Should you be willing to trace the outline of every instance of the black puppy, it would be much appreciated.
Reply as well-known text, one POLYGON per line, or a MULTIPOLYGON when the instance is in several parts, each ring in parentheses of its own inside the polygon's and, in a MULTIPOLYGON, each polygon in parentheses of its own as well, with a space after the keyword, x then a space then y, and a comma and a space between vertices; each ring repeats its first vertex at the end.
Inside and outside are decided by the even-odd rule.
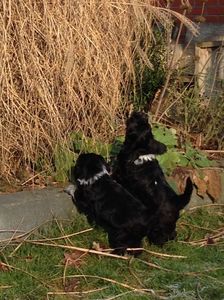
POLYGON ((176 238, 176 222, 179 217, 179 211, 187 205, 190 200, 193 188, 190 178, 188 178, 184 193, 178 196, 169 185, 161 168, 154 154, 163 154, 166 150, 166 146, 155 140, 150 126, 148 122, 146 114, 138 112, 133 112, 126 124, 126 134, 124 143, 117 157, 117 161, 113 173, 113 178, 116 180, 144 204, 148 208, 150 223, 148 234, 148 238, 150 242, 161 245, 170 240, 176 238))
POLYGON ((75 204, 79 212, 85 214, 89 222, 101 226, 108 234, 108 238, 110 247, 115 248, 114 253, 123 254, 127 248, 140 248, 142 238, 147 235, 148 223, 148 214, 145 207, 140 201, 136 199, 119 184, 112 179, 109 175, 109 168, 102 156, 92 153, 87 154, 81 154, 78 158, 73 171, 74 180, 77 188, 70 193, 75 204))

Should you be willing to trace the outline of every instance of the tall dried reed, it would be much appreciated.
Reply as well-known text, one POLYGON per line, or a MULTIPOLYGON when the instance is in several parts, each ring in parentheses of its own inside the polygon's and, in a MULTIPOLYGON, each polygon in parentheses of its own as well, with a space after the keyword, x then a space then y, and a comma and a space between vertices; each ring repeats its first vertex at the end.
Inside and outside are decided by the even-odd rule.
MULTIPOLYGON (((0 6, 0 26, 1 30, 0 59, 1 70, 0 77, 0 176, 7 178, 14 176, 19 169, 36 161, 41 157, 45 162, 51 162, 55 147, 59 143, 64 143, 70 132, 78 130, 86 134, 102 140, 108 140, 115 135, 117 117, 122 120, 123 109, 127 103, 126 88, 129 81, 135 79, 134 59, 136 55, 141 57, 141 63, 150 66, 150 60, 146 55, 146 50, 152 41, 152 24, 161 23, 169 29, 171 20, 170 11, 159 6, 158 1, 140 0, 83 0, 79 1, 65 0, 2 0, 0 6)), ((190 21, 182 17, 186 25, 194 29, 190 21)), ((178 14, 173 12, 175 16, 181 18, 178 14)))

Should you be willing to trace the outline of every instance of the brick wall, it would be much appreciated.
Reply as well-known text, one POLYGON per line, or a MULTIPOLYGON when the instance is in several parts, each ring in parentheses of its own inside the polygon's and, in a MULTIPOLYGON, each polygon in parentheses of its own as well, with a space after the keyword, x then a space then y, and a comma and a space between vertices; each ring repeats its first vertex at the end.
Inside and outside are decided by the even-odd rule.
MULTIPOLYGON (((209 1, 205 2, 203 15, 206 19, 206 23, 220 23, 224 24, 224 0, 207 0, 209 1)), ((193 20, 194 22, 196 17, 201 15, 204 1, 200 0, 191 0, 189 1, 192 7, 192 11, 185 16, 189 17, 192 21, 193 20)), ((171 8, 177 11, 182 13, 183 9, 179 8, 181 7, 181 0, 174 0, 172 4, 171 8)))

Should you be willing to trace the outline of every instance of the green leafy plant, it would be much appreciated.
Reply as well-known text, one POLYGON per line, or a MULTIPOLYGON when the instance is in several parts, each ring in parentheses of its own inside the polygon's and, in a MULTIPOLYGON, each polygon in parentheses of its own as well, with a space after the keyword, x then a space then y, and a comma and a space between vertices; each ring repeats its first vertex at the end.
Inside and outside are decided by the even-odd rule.
POLYGON ((201 151, 197 149, 193 148, 191 144, 187 144, 186 146, 186 150, 185 154, 180 157, 181 159, 181 165, 184 166, 191 166, 194 168, 199 168, 208 167, 212 165, 213 163, 214 162, 209 159, 208 159, 206 155, 201 151))
POLYGON ((210 92, 212 96, 201 96, 201 91, 197 86, 193 85, 195 78, 189 77, 187 70, 180 69, 172 78, 172 83, 167 87, 166 98, 160 110, 160 118, 166 116, 170 122, 177 122, 189 132, 195 135, 200 135, 203 142, 203 146, 208 149, 223 149, 224 145, 223 125, 224 113, 224 93, 218 89, 210 92), (188 82, 186 85, 186 78, 188 82))
MULTIPOLYGON (((59 145, 56 148, 54 156, 55 176, 56 180, 61 181, 66 181, 69 176, 69 172, 75 161, 79 153, 93 152, 102 155, 107 160, 116 158, 116 157, 119 152, 124 141, 124 136, 117 136, 112 143, 105 143, 86 136, 79 132, 73 132, 70 136, 68 144, 69 148, 65 146, 59 145)), ((170 175, 174 169, 178 166, 198 168, 204 167, 208 167, 212 165, 212 161, 208 159, 206 155, 201 151, 194 148, 191 144, 187 144, 185 154, 177 150, 178 138, 175 130, 171 128, 170 129, 157 123, 153 128, 153 132, 155 139, 163 143, 167 146, 167 152, 162 155, 157 155, 157 158, 166 175, 170 175)))
POLYGON ((56 180, 62 182, 66 181, 68 179, 70 170, 74 163, 74 159, 76 158, 76 154, 68 149, 66 146, 58 145, 55 150, 54 157, 55 177, 56 180))
POLYGON ((154 29, 154 41, 150 47, 149 47, 142 42, 142 47, 147 49, 147 56, 150 61, 151 66, 142 63, 142 59, 141 55, 137 55, 135 59, 135 68, 136 76, 134 82, 130 86, 130 92, 129 99, 131 99, 135 109, 144 109, 148 107, 152 102, 158 89, 162 86, 165 80, 166 72, 166 58, 167 49, 165 36, 163 31, 158 29, 154 29))
POLYGON ((106 160, 109 157, 112 146, 111 144, 104 143, 85 136, 79 132, 72 132, 66 145, 57 145, 54 155, 54 160, 53 162, 55 170, 55 179, 62 182, 67 181, 70 176, 70 172, 71 168, 74 164, 77 158, 79 153, 93 152, 102 155, 106 160))
POLYGON ((157 158, 161 166, 167 174, 171 173, 174 168, 180 163, 180 159, 181 153, 177 152, 176 148, 178 140, 177 139, 176 131, 173 128, 169 129, 161 125, 155 125, 152 130, 154 135, 155 139, 159 141, 167 146, 167 152, 162 155, 158 155, 157 158))
POLYGON ((120 150, 125 138, 124 136, 119 136, 117 137, 116 137, 111 145, 110 156, 112 158, 116 157, 120 150))
POLYGON ((163 143, 167 146, 167 152, 162 155, 158 155, 157 158, 160 164, 166 173, 170 174, 176 166, 191 167, 195 168, 208 167, 212 165, 213 163, 203 152, 195 148, 189 143, 186 146, 186 150, 184 153, 177 151, 177 144, 178 138, 174 129, 169 129, 161 125, 157 125, 153 127, 153 132, 155 139, 163 143))
POLYGON ((164 126, 158 124, 154 126, 153 126, 152 130, 154 137, 155 135, 156 140, 160 141, 160 142, 165 144, 169 149, 176 147, 177 145, 178 140, 177 139, 176 130, 172 128, 170 129, 169 129, 164 126))
POLYGON ((107 143, 102 142, 89 137, 87 137, 83 134, 79 132, 73 132, 70 137, 71 150, 77 153, 84 152, 93 152, 102 155, 106 160, 109 157, 112 145, 107 143))

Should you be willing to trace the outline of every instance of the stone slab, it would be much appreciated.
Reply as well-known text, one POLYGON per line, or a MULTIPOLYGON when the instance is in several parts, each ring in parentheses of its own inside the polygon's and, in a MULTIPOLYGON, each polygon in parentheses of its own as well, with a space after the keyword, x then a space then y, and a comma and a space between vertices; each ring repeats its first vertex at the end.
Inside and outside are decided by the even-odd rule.
POLYGON ((39 190, 25 191, 9 194, 0 194, 0 240, 6 239, 11 237, 31 230, 42 224, 55 218, 59 220, 66 219, 70 219, 74 217, 76 212, 75 207, 73 204, 70 196, 63 192, 63 188, 48 188, 39 190))

